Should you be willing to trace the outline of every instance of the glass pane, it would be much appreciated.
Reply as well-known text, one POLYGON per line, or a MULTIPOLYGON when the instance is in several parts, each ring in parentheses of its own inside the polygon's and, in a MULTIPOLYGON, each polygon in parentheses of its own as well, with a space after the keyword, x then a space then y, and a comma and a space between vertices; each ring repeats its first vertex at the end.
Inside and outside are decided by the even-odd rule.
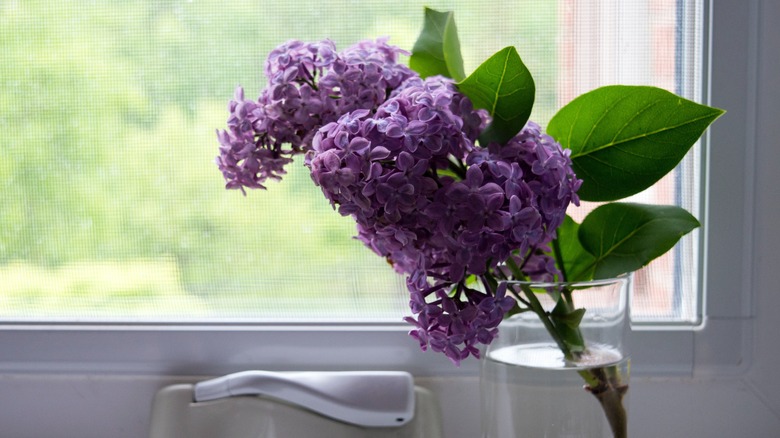
MULTIPOLYGON (((288 39, 315 40, 330 38, 342 49, 362 39, 390 36, 390 43, 411 49, 422 25, 423 6, 455 11, 467 72, 507 44, 516 46, 537 82, 537 103, 532 118, 544 126, 556 109, 579 93, 610 82, 655 84, 696 99, 700 73, 700 6, 675 0, 617 1, 495 1, 488 9, 483 3, 463 1, 389 2, 368 1, 272 2, 215 0, 96 2, 27 0, 0 2, 0 126, 3 138, 0 166, 0 319, 74 321, 132 320, 225 321, 268 319, 397 320, 408 311, 403 279, 354 238, 354 223, 333 211, 300 162, 292 164, 282 184, 270 183, 268 191, 224 191, 222 177, 213 162, 219 150, 214 130, 225 128, 226 104, 240 83, 251 97, 264 87, 263 66, 267 52, 288 39)), ((696 316, 696 235, 663 262, 641 274, 633 314, 643 319, 690 320, 696 316)), ((644 196, 653 201, 681 203, 697 213, 699 166, 693 157, 660 189, 644 196)))
MULTIPOLYGON (((559 84, 559 105, 563 105, 578 95, 599 86, 614 83, 658 86, 693 100, 700 100, 702 45, 702 9, 700 1, 652 0, 637 2, 621 2, 617 0, 587 1, 570 0, 563 2, 561 17, 562 51, 559 84)), ((699 232, 695 231, 683 239, 677 247, 635 274, 633 289, 632 315, 633 321, 654 322, 695 322, 700 316, 699 286, 699 232)), ((701 219, 699 195, 701 191, 700 146, 696 145, 677 169, 653 187, 629 199, 637 202, 680 205, 701 219)), ((594 206, 586 206, 582 209, 570 209, 570 215, 580 219, 594 206)))

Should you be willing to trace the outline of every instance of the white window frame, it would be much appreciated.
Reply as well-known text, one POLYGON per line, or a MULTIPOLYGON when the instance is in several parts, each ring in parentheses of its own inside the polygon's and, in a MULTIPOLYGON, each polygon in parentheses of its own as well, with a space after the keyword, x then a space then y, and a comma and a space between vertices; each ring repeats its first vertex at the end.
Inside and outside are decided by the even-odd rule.
MULTIPOLYGON (((705 315, 701 325, 693 327, 635 327, 632 356, 634 373, 649 375, 737 374, 750 365, 750 336, 755 313, 752 304, 753 206, 756 104, 757 92, 757 37, 758 7, 756 2, 706 2, 704 16, 710 20, 705 35, 705 103, 728 110, 728 114, 716 122, 704 139, 704 160, 707 170, 705 195, 701 284, 706 289, 705 315), (717 27, 729 32, 712 32, 717 27)), ((99 324, 81 323, 0 325, 0 373, 70 373, 178 375, 217 375, 245 369, 403 369, 420 376, 477 375, 478 361, 468 361, 456 368, 440 353, 421 353, 416 342, 406 334, 410 327, 400 321, 396 324, 376 323, 205 324, 99 324)))

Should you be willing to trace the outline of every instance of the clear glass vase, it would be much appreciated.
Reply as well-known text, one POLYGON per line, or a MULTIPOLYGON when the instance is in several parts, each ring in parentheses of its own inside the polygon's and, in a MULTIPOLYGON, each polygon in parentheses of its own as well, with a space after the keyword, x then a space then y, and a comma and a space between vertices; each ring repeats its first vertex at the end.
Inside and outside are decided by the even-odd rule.
POLYGON ((575 283, 551 283, 511 282, 509 288, 522 297, 533 292, 533 302, 539 302, 548 318, 545 322, 532 310, 511 316, 501 323, 498 336, 485 352, 481 368, 482 438, 597 437, 624 438, 627 434, 629 363, 628 338, 630 331, 628 304, 630 275, 613 279, 575 283), (562 304, 555 308, 561 298, 569 306, 567 314, 562 304), (562 338, 577 339, 581 342, 563 342, 562 338), (576 320, 581 314, 582 318, 577 327, 576 320), (575 309, 586 309, 584 313, 575 309))

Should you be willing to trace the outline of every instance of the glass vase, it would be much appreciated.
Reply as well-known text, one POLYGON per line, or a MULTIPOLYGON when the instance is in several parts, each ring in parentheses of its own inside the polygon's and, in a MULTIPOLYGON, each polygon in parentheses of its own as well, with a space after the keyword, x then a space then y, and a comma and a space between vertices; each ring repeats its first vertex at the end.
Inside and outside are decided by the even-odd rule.
POLYGON ((629 361, 628 340, 630 329, 628 306, 630 275, 612 279, 574 283, 552 283, 510 282, 509 287, 514 293, 532 303, 538 303, 544 310, 544 319, 531 310, 516 314, 504 320, 499 327, 499 335, 485 351, 481 368, 482 438, 597 437, 622 438, 627 436, 629 361), (576 339, 568 343, 564 339, 576 339))

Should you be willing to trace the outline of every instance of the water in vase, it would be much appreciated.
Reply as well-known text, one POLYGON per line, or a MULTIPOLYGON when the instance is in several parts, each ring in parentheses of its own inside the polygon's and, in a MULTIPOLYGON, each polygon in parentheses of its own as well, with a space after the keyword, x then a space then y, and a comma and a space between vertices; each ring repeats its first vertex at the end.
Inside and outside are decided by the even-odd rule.
MULTIPOLYGON (((575 365, 566 363, 560 350, 553 342, 521 345, 512 345, 489 351, 482 365, 482 396, 483 438, 572 438, 613 437, 611 430, 600 404, 596 398, 584 388, 585 382, 578 371, 614 364, 627 384, 629 359, 623 357, 615 350, 607 346, 591 345, 589 354, 575 365)), ((622 402, 627 404, 627 397, 622 402)))

